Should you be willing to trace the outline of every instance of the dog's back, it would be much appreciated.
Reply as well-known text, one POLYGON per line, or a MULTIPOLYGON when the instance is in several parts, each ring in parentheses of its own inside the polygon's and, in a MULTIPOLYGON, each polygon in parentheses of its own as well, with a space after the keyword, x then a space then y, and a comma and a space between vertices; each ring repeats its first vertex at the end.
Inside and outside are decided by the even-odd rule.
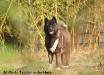
MULTIPOLYGON (((57 32, 55 36, 54 34, 53 40, 55 39, 59 39, 59 41, 57 46, 56 53, 58 50, 58 53, 61 48, 61 52, 65 52, 70 51, 71 40, 71 36, 68 30, 67 31, 67 26, 63 23, 65 22, 60 21, 56 24, 58 24, 58 28, 59 27, 57 32)), ((53 42, 53 43, 54 43, 55 42, 53 42)))

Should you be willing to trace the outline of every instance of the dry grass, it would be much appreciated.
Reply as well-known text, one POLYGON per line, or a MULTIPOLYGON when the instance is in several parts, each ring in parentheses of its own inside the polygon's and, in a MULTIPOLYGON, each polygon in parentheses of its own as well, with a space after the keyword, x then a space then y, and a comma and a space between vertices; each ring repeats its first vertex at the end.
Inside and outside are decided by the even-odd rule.
MULTIPOLYGON (((82 49, 78 49, 78 50, 75 51, 77 52, 72 52, 70 58, 70 68, 68 69, 63 69, 59 71, 58 72, 55 68, 55 64, 54 63, 53 65, 53 69, 51 71, 53 73, 47 75, 103 75, 104 71, 104 53, 103 49, 92 50, 90 49, 86 50, 82 49)), ((35 72, 40 71, 50 71, 48 68, 48 59, 46 51, 44 53, 44 51, 42 52, 34 53, 34 55, 29 54, 29 52, 26 52, 22 54, 18 53, 11 59, 9 59, 6 63, 5 60, 2 64, 1 62, 2 67, 0 67, 1 74, 0 75, 1 75, 4 70, 8 70, 19 71, 19 70, 26 71, 33 71, 31 72, 37 71, 35 72)), ((38 74, 41 75, 46 75, 44 74, 38 74)), ((29 75, 33 75, 32 74, 29 74, 29 75)), ((34 75, 35 75, 37 74, 33 74, 34 75)), ((54 62, 55 63, 55 59, 54 62)), ((8 73, 7 75, 9 75, 8 73)))

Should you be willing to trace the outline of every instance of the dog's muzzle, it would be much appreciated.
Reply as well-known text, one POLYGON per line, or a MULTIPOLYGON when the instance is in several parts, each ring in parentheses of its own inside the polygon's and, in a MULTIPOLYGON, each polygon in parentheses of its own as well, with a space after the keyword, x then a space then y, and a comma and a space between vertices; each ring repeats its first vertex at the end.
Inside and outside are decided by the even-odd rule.
POLYGON ((49 32, 50 35, 53 35, 54 33, 54 31, 49 32))

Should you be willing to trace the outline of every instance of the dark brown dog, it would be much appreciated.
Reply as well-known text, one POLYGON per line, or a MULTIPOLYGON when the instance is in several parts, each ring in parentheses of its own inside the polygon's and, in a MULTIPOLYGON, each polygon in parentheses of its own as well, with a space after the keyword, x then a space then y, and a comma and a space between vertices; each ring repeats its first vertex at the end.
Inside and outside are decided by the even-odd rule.
POLYGON ((44 30, 45 34, 45 46, 48 52, 49 62, 49 64, 52 64, 53 58, 55 54, 56 60, 56 64, 59 68, 60 65, 68 66, 69 62, 69 58, 71 45, 71 36, 68 30, 67 31, 67 26, 63 23, 65 22, 59 21, 58 22, 54 16, 51 20, 48 20, 46 17, 45 20, 44 30))

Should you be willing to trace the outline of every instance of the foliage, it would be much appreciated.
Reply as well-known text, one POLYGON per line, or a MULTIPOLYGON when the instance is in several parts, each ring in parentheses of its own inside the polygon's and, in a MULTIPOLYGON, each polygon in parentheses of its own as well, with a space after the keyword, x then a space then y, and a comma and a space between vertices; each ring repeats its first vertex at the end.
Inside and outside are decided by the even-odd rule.
MULTIPOLYGON (((41 70, 45 69, 47 70, 49 66, 47 62, 48 61, 46 53, 46 50, 44 46, 44 29, 43 31, 44 23, 44 18, 46 17, 51 18, 54 16, 59 20, 61 20, 65 22, 68 26, 68 30, 69 30, 72 36, 72 42, 73 50, 77 51, 75 52, 71 52, 70 60, 70 69, 66 69, 61 71, 59 71, 59 75, 62 73, 62 74, 66 75, 70 74, 79 75, 99 75, 104 74, 104 64, 103 66, 104 60, 104 49, 95 49, 99 47, 100 47, 104 48, 104 0, 0 0, 0 71, 2 72, 5 70, 9 70, 15 71, 19 70, 28 71, 41 70)), ((54 74, 58 72, 57 69, 55 73, 54 74)), ((54 68, 54 72, 55 70, 55 65, 54 68)))
MULTIPOLYGON (((55 16, 57 17, 57 19, 63 20, 68 26, 73 38, 73 46, 74 46, 77 39, 76 39, 80 32, 78 31, 78 27, 82 26, 91 25, 97 24, 98 23, 102 25, 103 25, 103 15, 104 9, 103 11, 104 1, 102 0, 66 0, 1 0, 0 3, 0 43, 7 42, 7 40, 13 41, 18 40, 16 41, 20 44, 18 45, 27 45, 31 47, 35 46, 34 45, 34 42, 38 40, 35 39, 39 38, 41 45, 42 43, 42 49, 44 45, 44 34, 43 30, 44 22, 44 17, 52 18, 50 17, 55 16)), ((89 34, 89 36, 91 40, 91 36, 95 33, 97 33, 96 29, 93 31, 90 30, 91 28, 91 26, 89 26, 89 28, 88 29, 86 28, 82 30, 88 30, 93 34, 89 34)))

